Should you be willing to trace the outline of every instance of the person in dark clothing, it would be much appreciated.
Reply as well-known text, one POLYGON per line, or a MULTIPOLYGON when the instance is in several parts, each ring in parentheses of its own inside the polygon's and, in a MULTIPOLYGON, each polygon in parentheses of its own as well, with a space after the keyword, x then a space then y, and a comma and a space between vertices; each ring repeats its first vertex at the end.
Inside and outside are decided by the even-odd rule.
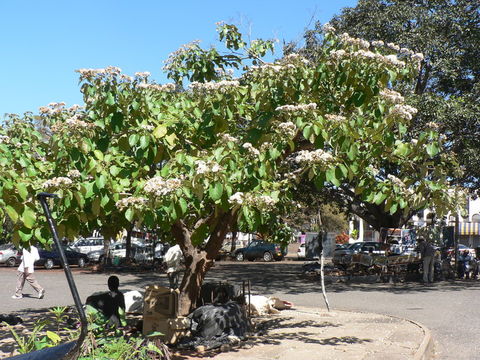
POLYGON ((117 327, 125 325, 125 302, 124 295, 119 290, 119 280, 117 276, 110 276, 108 279, 108 284, 109 292, 97 295, 92 295, 87 298, 86 304, 91 306, 101 311, 108 320, 108 323, 117 327))
POLYGON ((429 283, 433 283, 434 269, 434 261, 435 249, 430 242, 425 241, 425 239, 421 237, 417 239, 418 245, 416 250, 421 254, 421 258, 423 262, 423 283, 425 284, 429 283))

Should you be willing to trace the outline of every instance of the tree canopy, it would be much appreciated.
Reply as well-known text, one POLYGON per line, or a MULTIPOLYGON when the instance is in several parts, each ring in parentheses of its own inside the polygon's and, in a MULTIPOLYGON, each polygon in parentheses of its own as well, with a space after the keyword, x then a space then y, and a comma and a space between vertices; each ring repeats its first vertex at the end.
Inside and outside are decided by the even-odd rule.
POLYGON ((214 48, 203 50, 198 43, 188 44, 168 57, 166 70, 175 83, 158 84, 149 80, 149 72, 138 72, 131 78, 115 67, 79 70, 84 107, 53 103, 41 108, 39 118, 44 129, 39 132, 31 115, 15 117, 1 129, 0 158, 0 207, 14 221, 14 241, 25 245, 48 240, 34 195, 45 190, 62 195, 54 207, 61 237, 98 229, 108 238, 135 221, 150 228, 159 227, 171 233, 185 255, 187 269, 181 285, 180 313, 187 313, 198 295, 205 274, 212 265, 227 232, 233 228, 245 231, 259 231, 276 241, 289 238, 289 228, 279 218, 292 207, 292 193, 303 178, 319 187, 328 186, 349 191, 367 204, 380 204, 387 213, 409 212, 433 203, 441 212, 456 206, 445 179, 451 159, 438 154, 443 142, 433 127, 420 132, 414 140, 407 136, 408 126, 417 110, 405 102, 405 97, 390 88, 396 84, 408 84, 415 80, 422 55, 411 52, 399 54, 391 48, 346 35, 337 36, 333 28, 328 28, 314 62, 294 52, 270 64, 261 59, 273 45, 270 41, 256 40, 247 45, 234 25, 218 24, 218 31, 229 52, 225 54, 214 48), (394 164, 398 170, 394 175, 385 171, 384 163, 394 164), (233 78, 232 68, 239 69, 238 77, 233 78))

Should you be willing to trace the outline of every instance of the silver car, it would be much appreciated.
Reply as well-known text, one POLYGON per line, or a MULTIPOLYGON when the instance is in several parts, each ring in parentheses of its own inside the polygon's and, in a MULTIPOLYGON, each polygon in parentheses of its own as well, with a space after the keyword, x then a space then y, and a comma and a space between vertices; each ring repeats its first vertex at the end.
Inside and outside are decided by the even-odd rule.
POLYGON ((13 244, 2 244, 4 245, 0 245, 0 264, 4 264, 7 266, 14 266, 21 261, 21 256, 22 256, 21 252, 17 250, 13 244))

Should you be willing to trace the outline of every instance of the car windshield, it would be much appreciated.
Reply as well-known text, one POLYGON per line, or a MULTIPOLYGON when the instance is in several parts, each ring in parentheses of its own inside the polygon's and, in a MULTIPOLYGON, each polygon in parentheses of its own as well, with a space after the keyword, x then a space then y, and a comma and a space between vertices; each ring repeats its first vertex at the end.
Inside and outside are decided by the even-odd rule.
POLYGON ((358 242, 360 243, 354 243, 348 246, 348 249, 355 250, 361 247, 362 243, 358 242))
POLYGON ((0 245, 0 250, 6 250, 11 248, 13 246, 10 244, 2 244, 4 245, 0 245))

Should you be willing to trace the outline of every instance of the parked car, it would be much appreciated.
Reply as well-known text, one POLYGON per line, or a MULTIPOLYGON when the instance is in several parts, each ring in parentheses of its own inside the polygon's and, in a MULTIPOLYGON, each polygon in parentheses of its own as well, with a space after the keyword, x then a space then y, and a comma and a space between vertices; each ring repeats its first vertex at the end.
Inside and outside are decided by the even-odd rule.
POLYGON ((18 251, 13 244, 4 244, 0 245, 0 264, 4 264, 9 267, 14 266, 19 263, 20 263, 22 254, 21 251, 18 251))
MULTIPOLYGON (((40 259, 35 262, 35 265, 39 266, 43 266, 47 269, 51 269, 55 266, 61 265, 60 256, 58 252, 54 246, 51 251, 49 250, 38 248, 40 259)), ((77 265, 81 268, 85 267, 89 260, 87 255, 74 250, 69 246, 64 246, 63 249, 69 265, 77 265)))
POLYGON ((337 266, 345 266, 349 264, 351 260, 351 255, 359 253, 371 253, 380 255, 384 255, 385 251, 381 249, 382 243, 378 242, 356 242, 348 245, 346 248, 340 249, 335 249, 332 260, 333 264, 337 266))
POLYGON ((250 261, 257 259, 262 259, 268 262, 274 260, 282 260, 285 255, 281 248, 278 244, 270 243, 260 240, 255 240, 250 243, 247 247, 239 249, 235 251, 235 259, 238 261, 242 261, 246 259, 250 261))
MULTIPOLYGON (((131 243, 131 258, 137 262, 147 262, 152 261, 153 247, 149 245, 145 245, 140 243, 131 243)), ((126 258, 126 243, 122 242, 110 244, 110 252, 109 257, 112 259, 116 257, 121 258, 126 258)), ((104 248, 92 251, 87 254, 90 262, 102 262, 104 257, 104 248)), ((157 244, 155 251, 155 260, 160 262, 164 260, 163 259, 166 247, 162 244, 157 244)))
POLYGON ((90 253, 89 252, 103 249, 104 243, 104 238, 102 237, 91 237, 87 238, 81 238, 72 243, 71 247, 76 251, 86 254, 90 253))
POLYGON ((305 259, 306 255, 305 249, 306 249, 305 243, 302 244, 301 243, 297 251, 297 258, 300 259, 305 259))

